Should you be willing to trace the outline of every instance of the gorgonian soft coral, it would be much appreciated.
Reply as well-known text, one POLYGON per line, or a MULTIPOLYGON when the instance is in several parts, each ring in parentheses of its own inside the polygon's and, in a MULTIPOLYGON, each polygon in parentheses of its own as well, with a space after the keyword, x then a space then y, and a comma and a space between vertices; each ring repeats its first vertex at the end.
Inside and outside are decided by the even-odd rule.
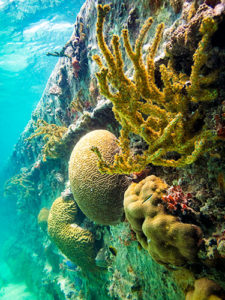
POLYGON ((123 42, 126 52, 134 67, 133 79, 128 78, 124 71, 124 64, 120 47, 119 36, 114 35, 112 39, 112 51, 107 45, 103 35, 103 26, 105 18, 110 9, 108 5, 98 5, 97 33, 98 45, 105 59, 107 67, 105 67, 101 58, 97 54, 93 58, 101 69, 96 74, 100 88, 100 93, 113 102, 113 110, 116 118, 122 127, 119 143, 121 152, 115 155, 113 164, 106 162, 97 148, 92 149, 99 157, 99 170, 104 173, 113 174, 113 173, 128 174, 141 171, 149 164, 176 167, 183 167, 194 162, 199 156, 211 149, 211 141, 215 139, 214 133, 201 122, 202 126, 196 126, 202 118, 198 109, 194 111, 189 110, 191 103, 205 102, 214 100, 217 96, 217 91, 209 86, 217 79, 218 70, 205 75, 201 73, 209 57, 209 45, 211 37, 217 29, 217 24, 213 19, 209 18, 204 19, 200 28, 202 38, 193 56, 194 62, 190 76, 182 73, 178 73, 172 68, 171 63, 167 65, 160 65, 161 78, 164 86, 161 90, 156 84, 154 59, 163 33, 164 24, 158 24, 155 36, 147 54, 145 64, 142 54, 142 46, 147 33, 153 22, 152 18, 147 19, 140 32, 135 44, 134 51, 130 43, 128 29, 122 31, 123 42), (139 136, 147 143, 148 147, 142 154, 135 155, 130 147, 130 132, 139 136), (172 159, 167 155, 172 152, 176 154, 172 159))

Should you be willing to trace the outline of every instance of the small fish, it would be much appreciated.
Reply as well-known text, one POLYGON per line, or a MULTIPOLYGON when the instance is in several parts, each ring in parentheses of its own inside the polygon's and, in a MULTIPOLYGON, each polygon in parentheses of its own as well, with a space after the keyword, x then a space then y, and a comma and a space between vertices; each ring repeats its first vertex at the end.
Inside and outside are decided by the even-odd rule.
POLYGON ((145 200, 143 200, 142 204, 149 200, 150 200, 153 195, 154 194, 150 194, 145 200))
POLYGON ((109 249, 111 253, 115 256, 117 255, 117 251, 115 247, 111 246, 109 246, 109 249))

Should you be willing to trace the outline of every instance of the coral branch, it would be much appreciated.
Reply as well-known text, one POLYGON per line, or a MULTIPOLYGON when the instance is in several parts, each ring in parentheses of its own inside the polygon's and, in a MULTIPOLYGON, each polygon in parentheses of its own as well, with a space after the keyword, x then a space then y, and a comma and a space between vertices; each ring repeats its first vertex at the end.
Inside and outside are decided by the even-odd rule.
POLYGON ((100 93, 113 102, 113 110, 116 118, 122 126, 121 135, 119 139, 120 153, 115 155, 114 163, 110 164, 104 161, 97 149, 93 149, 99 160, 99 170, 108 174, 140 172, 150 163, 163 166, 182 167, 193 162, 201 155, 212 148, 210 144, 216 137, 204 125, 196 131, 195 126, 200 118, 200 114, 197 107, 194 112, 188 111, 191 102, 211 101, 216 98, 217 92, 209 87, 216 79, 217 72, 213 72, 203 77, 202 70, 209 56, 208 49, 211 37, 217 28, 215 21, 209 18, 203 20, 200 30, 202 38, 194 55, 194 61, 190 78, 185 74, 181 73, 177 74, 169 62, 168 66, 160 65, 161 76, 164 86, 161 91, 155 82, 155 70, 154 59, 162 37, 164 27, 163 23, 158 25, 155 36, 147 54, 147 61, 145 66, 142 56, 142 48, 144 40, 153 21, 150 17, 143 26, 136 41, 134 51, 131 46, 127 29, 122 30, 122 34, 125 50, 134 67, 133 81, 126 76, 123 69, 124 65, 120 48, 119 36, 114 35, 112 40, 113 52, 108 47, 103 36, 103 26, 106 15, 109 11, 109 6, 98 5, 97 36, 99 47, 106 61, 106 68, 98 55, 93 57, 101 70, 96 74, 100 88, 100 93), (148 149, 143 151, 142 155, 134 155, 131 150, 127 150, 130 146, 129 132, 139 135, 148 145, 148 149), (167 153, 174 152, 176 159, 167 159, 167 153), (111 86, 114 88, 112 93, 111 86))

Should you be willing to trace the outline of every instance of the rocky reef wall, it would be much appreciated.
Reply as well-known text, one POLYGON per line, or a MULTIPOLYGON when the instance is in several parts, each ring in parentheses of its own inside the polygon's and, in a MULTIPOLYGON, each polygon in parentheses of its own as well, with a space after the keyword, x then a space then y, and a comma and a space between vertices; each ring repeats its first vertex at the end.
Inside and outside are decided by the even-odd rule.
MULTIPOLYGON (((159 240, 151 232, 151 222, 141 229, 136 224, 136 211, 125 206, 126 217, 116 226, 99 225, 87 218, 79 208, 73 206, 73 197, 69 189, 68 163, 72 150, 79 140, 88 132, 100 129, 108 130, 118 138, 121 126, 112 109, 112 103, 102 95, 95 74, 99 69, 92 56, 101 54, 96 36, 97 4, 109 4, 105 1, 87 0, 77 17, 71 38, 60 52, 48 53, 49 59, 59 58, 39 103, 13 151, 8 167, 9 178, 5 186, 5 197, 16 203, 18 224, 16 236, 9 240, 5 246, 5 259, 18 280, 24 278, 29 288, 37 295, 38 299, 129 299, 184 299, 193 296, 198 286, 193 283, 200 280, 206 291, 210 290, 213 295, 219 290, 220 300, 225 298, 221 289, 225 287, 224 269, 225 265, 224 224, 224 213, 225 173, 223 140, 225 136, 224 111, 224 78, 225 42, 223 37, 225 5, 223 1, 181 1, 138 1, 132 0, 126 1, 112 0, 110 4, 111 9, 105 17, 104 30, 105 41, 109 45, 113 35, 120 35, 124 28, 128 29, 131 44, 133 46, 146 19, 152 16, 154 20, 143 45, 143 56, 146 57, 147 51, 153 40, 158 24, 164 22, 165 28, 154 63, 156 83, 161 90, 163 83, 159 69, 162 64, 172 64, 175 72, 184 74, 190 77, 195 52, 201 39, 199 28, 204 18, 212 18, 217 24, 218 28, 210 40, 205 76, 219 69, 212 85, 218 92, 217 97, 211 101, 190 104, 188 117, 197 110, 201 117, 197 117, 190 136, 203 129, 201 118, 217 138, 216 147, 204 154, 194 163, 181 168, 176 168, 149 164, 144 172, 128 174, 127 180, 136 184, 149 175, 155 175, 169 184, 157 198, 157 204, 149 197, 155 193, 150 187, 146 188, 150 193, 146 199, 141 198, 144 210, 149 211, 153 207, 161 217, 158 222, 168 222, 166 226, 174 226, 174 232, 170 236, 176 246, 173 253, 182 252, 180 262, 169 251, 164 254, 162 249, 169 249, 170 238, 159 240), (74 260, 69 247, 80 247, 62 239, 68 234, 69 238, 76 240, 84 251, 77 251, 78 258, 74 260), (63 216, 57 211, 50 210, 53 203, 60 203, 65 211, 63 216), (47 230, 49 209, 53 228, 51 238, 47 230), (150 243, 156 243, 153 251, 150 243), (83 263, 87 255, 87 265, 83 263), (68 245, 66 251, 64 245, 68 245)), ((124 74, 134 82, 132 63, 123 49, 122 56, 124 64, 124 74)), ((146 143, 135 135, 131 138, 134 151, 139 152, 146 148, 146 143)), ((160 235, 164 225, 157 225, 155 230, 160 235)), ((189 79, 183 83, 183 94, 189 83, 189 79)), ((151 212, 144 213, 142 219, 151 217, 151 212)))

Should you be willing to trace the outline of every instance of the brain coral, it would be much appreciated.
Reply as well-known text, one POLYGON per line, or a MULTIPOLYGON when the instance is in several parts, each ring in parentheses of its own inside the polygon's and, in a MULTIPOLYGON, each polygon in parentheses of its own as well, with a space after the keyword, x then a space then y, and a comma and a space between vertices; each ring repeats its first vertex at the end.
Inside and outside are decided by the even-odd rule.
POLYGON ((92 268, 94 264, 94 240, 93 236, 91 232, 87 230, 82 228, 75 223, 75 217, 77 213, 77 208, 75 203, 73 199, 63 199, 62 197, 58 197, 54 202, 50 210, 48 221, 48 231, 51 238, 57 246, 62 252, 70 260, 84 269, 87 268, 92 268))
POLYGON ((38 225, 40 226, 42 230, 46 230, 47 226, 48 217, 49 215, 49 211, 48 209, 44 207, 44 208, 41 209, 38 215, 38 225))
POLYGON ((138 240, 141 244, 157 262, 168 267, 173 266, 181 266, 188 262, 194 262, 196 258, 196 254, 198 249, 198 244, 201 238, 201 230, 197 225, 183 223, 176 217, 167 213, 161 199, 164 194, 165 195, 168 185, 159 178, 153 175, 147 177, 139 183, 132 183, 126 191, 124 199, 124 205, 126 217, 136 234, 138 240))
POLYGON ((88 218, 100 224, 113 225, 121 221, 123 214, 123 195, 127 186, 125 177, 117 174, 111 175, 100 173, 97 166, 98 159, 96 154, 91 151, 91 147, 97 147, 105 160, 112 162, 114 156, 119 149, 116 141, 116 137, 113 134, 106 130, 94 130, 81 138, 74 148, 71 155, 69 165, 69 176, 72 193, 79 207, 88 218))

